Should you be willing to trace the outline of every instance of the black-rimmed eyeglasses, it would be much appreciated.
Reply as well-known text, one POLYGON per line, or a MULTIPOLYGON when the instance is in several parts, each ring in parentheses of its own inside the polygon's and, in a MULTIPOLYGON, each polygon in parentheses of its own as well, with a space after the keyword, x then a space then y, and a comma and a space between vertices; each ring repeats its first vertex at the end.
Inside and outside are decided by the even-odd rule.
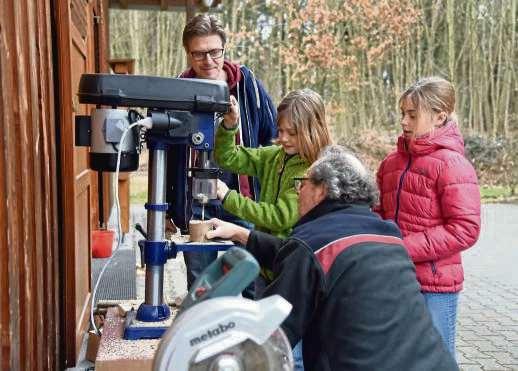
POLYGON ((294 183, 294 187, 296 192, 299 193, 304 181, 310 179, 307 177, 295 177, 294 179, 293 177, 294 183))
POLYGON ((212 59, 218 59, 222 57, 224 53, 224 49, 222 48, 217 48, 219 49, 214 49, 206 51, 196 51, 190 52, 190 54, 194 60, 199 61, 204 60, 208 54, 212 59))

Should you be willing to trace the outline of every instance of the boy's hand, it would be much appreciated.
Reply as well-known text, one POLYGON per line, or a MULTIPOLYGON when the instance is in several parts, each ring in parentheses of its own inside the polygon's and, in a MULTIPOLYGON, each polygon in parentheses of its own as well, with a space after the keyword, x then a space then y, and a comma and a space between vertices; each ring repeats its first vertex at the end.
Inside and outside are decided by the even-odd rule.
POLYGON ((223 200, 223 199, 229 190, 228 186, 222 181, 219 178, 217 181, 217 197, 219 200, 223 200))
POLYGON ((237 127, 239 118, 239 105, 235 97, 231 95, 230 98, 230 103, 231 105, 229 110, 223 117, 224 119, 222 123, 223 125, 226 129, 232 129, 237 127))

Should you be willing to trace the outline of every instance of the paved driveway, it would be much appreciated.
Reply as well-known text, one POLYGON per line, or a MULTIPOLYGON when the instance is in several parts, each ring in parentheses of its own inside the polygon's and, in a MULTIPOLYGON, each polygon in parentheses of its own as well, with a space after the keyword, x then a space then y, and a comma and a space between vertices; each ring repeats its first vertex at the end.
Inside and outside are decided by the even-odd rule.
POLYGON ((477 245, 463 253, 464 268, 466 277, 464 289, 460 296, 457 335, 457 360, 462 370, 518 370, 518 205, 492 204, 483 206, 482 225, 482 232, 477 245))

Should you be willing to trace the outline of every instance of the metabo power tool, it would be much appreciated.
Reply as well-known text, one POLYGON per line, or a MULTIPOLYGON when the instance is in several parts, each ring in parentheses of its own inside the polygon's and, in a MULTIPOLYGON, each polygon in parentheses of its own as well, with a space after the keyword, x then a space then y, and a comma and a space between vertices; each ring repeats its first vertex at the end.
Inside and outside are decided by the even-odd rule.
POLYGON ((270 296, 258 301, 251 300, 236 296, 256 278, 260 268, 252 255, 245 250, 238 247, 232 247, 204 270, 191 288, 170 328, 163 335, 154 362, 154 371, 286 371, 293 370, 293 361, 290 343, 280 326, 291 310, 292 305, 279 295, 270 296))

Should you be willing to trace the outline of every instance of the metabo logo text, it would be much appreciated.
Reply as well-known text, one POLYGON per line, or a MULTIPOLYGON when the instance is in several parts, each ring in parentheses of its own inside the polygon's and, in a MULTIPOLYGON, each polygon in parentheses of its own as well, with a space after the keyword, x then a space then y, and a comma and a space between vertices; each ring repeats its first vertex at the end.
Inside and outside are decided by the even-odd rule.
POLYGON ((202 335, 195 337, 190 340, 190 346, 194 346, 210 339, 217 336, 222 334, 227 331, 235 327, 235 322, 232 321, 226 324, 219 324, 217 328, 207 330, 207 332, 202 334, 202 335))

